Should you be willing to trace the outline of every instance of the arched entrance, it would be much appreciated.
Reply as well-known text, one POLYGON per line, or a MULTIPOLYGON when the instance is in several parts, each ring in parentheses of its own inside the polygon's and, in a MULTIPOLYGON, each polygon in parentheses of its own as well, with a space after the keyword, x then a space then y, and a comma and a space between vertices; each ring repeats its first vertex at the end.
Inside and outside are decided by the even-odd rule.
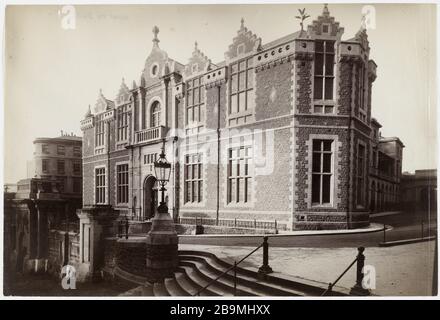
POLYGON ((150 175, 145 178, 143 186, 143 216, 145 220, 151 219, 154 215, 157 207, 157 196, 156 179, 154 176, 150 175))

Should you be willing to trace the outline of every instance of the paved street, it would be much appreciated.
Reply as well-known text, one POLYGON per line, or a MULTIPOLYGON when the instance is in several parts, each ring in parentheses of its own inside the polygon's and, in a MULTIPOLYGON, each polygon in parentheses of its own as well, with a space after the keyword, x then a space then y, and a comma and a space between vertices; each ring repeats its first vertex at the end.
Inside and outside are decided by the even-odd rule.
MULTIPOLYGON (((278 236, 269 238, 270 246, 278 247, 327 248, 350 247, 356 247, 363 246, 368 247, 377 246, 384 238, 383 231, 369 233, 353 234, 316 235, 298 236, 278 236)), ((400 214, 380 216, 378 217, 372 217, 371 221, 377 223, 389 225, 393 228, 386 231, 386 241, 394 241, 421 237, 422 233, 421 214, 405 213, 400 214)), ((182 237, 178 240, 183 244, 193 244, 216 245, 220 244, 227 246, 256 246, 261 243, 261 238, 255 237, 200 237, 194 236, 192 237, 182 237)), ((436 231, 436 221, 432 218, 428 224, 429 219, 425 217, 423 226, 424 230, 423 232, 424 236, 435 235, 436 231)))

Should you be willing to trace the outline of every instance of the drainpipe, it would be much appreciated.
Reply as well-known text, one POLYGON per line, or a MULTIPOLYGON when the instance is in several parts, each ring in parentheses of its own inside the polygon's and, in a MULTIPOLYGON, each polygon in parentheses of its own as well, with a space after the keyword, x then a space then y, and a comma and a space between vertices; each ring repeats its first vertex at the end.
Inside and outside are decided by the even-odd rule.
POLYGON ((219 223, 219 207, 220 201, 219 203, 220 191, 220 96, 221 98, 220 89, 220 85, 218 85, 217 88, 217 114, 218 112, 217 119, 217 193, 216 214, 216 225, 220 224, 219 223))
POLYGON ((110 174, 111 170, 110 153, 110 129, 110 121, 107 121, 107 126, 106 124, 107 130, 107 173, 107 178, 108 176, 106 183, 107 181, 107 202, 110 206, 111 203, 110 198, 110 174))
MULTIPOLYGON (((351 98, 349 106, 349 113, 348 134, 348 148, 349 152, 348 161, 348 167, 349 177, 347 185, 347 218, 347 229, 351 228, 350 227, 351 222, 350 215, 350 205, 352 197, 351 190, 351 182, 353 177, 352 173, 351 162, 351 127, 353 107, 353 100, 352 102, 353 95, 353 91, 351 94, 351 98)), ((351 76, 352 84, 354 83, 354 70, 355 66, 353 63, 352 68, 352 72, 351 76)), ((353 89, 353 84, 352 87, 353 89)))

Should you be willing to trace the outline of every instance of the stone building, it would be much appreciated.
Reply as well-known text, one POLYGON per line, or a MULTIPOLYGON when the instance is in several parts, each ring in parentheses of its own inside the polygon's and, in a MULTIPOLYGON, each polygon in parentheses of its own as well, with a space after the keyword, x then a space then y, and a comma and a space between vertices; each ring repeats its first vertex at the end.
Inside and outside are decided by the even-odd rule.
POLYGON ((34 140, 34 156, 28 167, 28 171, 32 177, 18 181, 16 192, 5 191, 4 213, 5 255, 5 263, 10 271, 33 271, 38 272, 55 266, 59 267, 68 262, 69 258, 76 249, 73 245, 75 236, 78 231, 76 210, 82 207, 82 138, 71 135, 63 135, 55 138, 38 138, 34 140), (56 257, 55 261, 50 261, 50 257, 56 257))
POLYGON ((401 181, 401 201, 403 209, 413 211, 411 212, 420 211, 429 212, 435 217, 437 206, 437 169, 427 169, 423 170, 415 170, 415 174, 403 173, 401 181))
POLYGON ((116 98, 110 101, 101 91, 92 112, 90 107, 81 124, 83 135, 83 163, 84 181, 83 204, 85 208, 108 206, 130 219, 144 221, 153 217, 156 205, 156 188, 153 165, 164 144, 168 161, 172 163, 171 179, 167 186, 167 202, 172 216, 182 222, 194 221, 195 217, 201 217, 205 223, 228 225, 232 222, 244 226, 276 226, 281 229, 335 229, 368 226, 370 209, 382 208, 381 189, 394 194, 398 191, 403 146, 397 138, 387 139, 377 136, 380 125, 371 115, 371 100, 377 65, 369 57, 370 49, 366 30, 361 28, 354 37, 343 41, 344 30, 324 5, 323 12, 307 28, 266 43, 246 27, 243 20, 225 53, 224 61, 213 63, 197 45, 185 64, 174 60, 159 46, 158 27, 154 28, 153 46, 138 80, 129 86, 123 80, 116 98), (396 179, 386 180, 376 171, 393 175, 396 179))

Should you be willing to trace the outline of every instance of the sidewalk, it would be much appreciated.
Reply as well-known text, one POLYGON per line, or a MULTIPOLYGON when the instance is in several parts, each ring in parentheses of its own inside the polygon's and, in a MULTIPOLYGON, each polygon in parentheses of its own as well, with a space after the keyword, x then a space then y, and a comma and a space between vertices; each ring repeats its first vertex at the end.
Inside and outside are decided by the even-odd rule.
MULTIPOLYGON (((394 247, 382 248, 373 247, 365 249, 366 265, 373 265, 376 270, 376 289, 371 291, 375 294, 383 296, 426 296, 432 294, 432 282, 435 244, 434 240, 422 243, 411 244, 394 247)), ((326 283, 333 282, 353 260, 358 252, 355 248, 274 248, 269 248, 269 264, 275 272, 326 283)), ((208 251, 229 262, 240 259, 250 252, 253 248, 245 247, 234 247, 191 245, 179 244, 179 250, 193 250, 208 251)), ((249 267, 258 268, 262 262, 262 251, 259 250, 242 263, 241 267, 249 267)), ((339 281, 338 286, 350 288, 355 284, 355 266, 339 281)))

